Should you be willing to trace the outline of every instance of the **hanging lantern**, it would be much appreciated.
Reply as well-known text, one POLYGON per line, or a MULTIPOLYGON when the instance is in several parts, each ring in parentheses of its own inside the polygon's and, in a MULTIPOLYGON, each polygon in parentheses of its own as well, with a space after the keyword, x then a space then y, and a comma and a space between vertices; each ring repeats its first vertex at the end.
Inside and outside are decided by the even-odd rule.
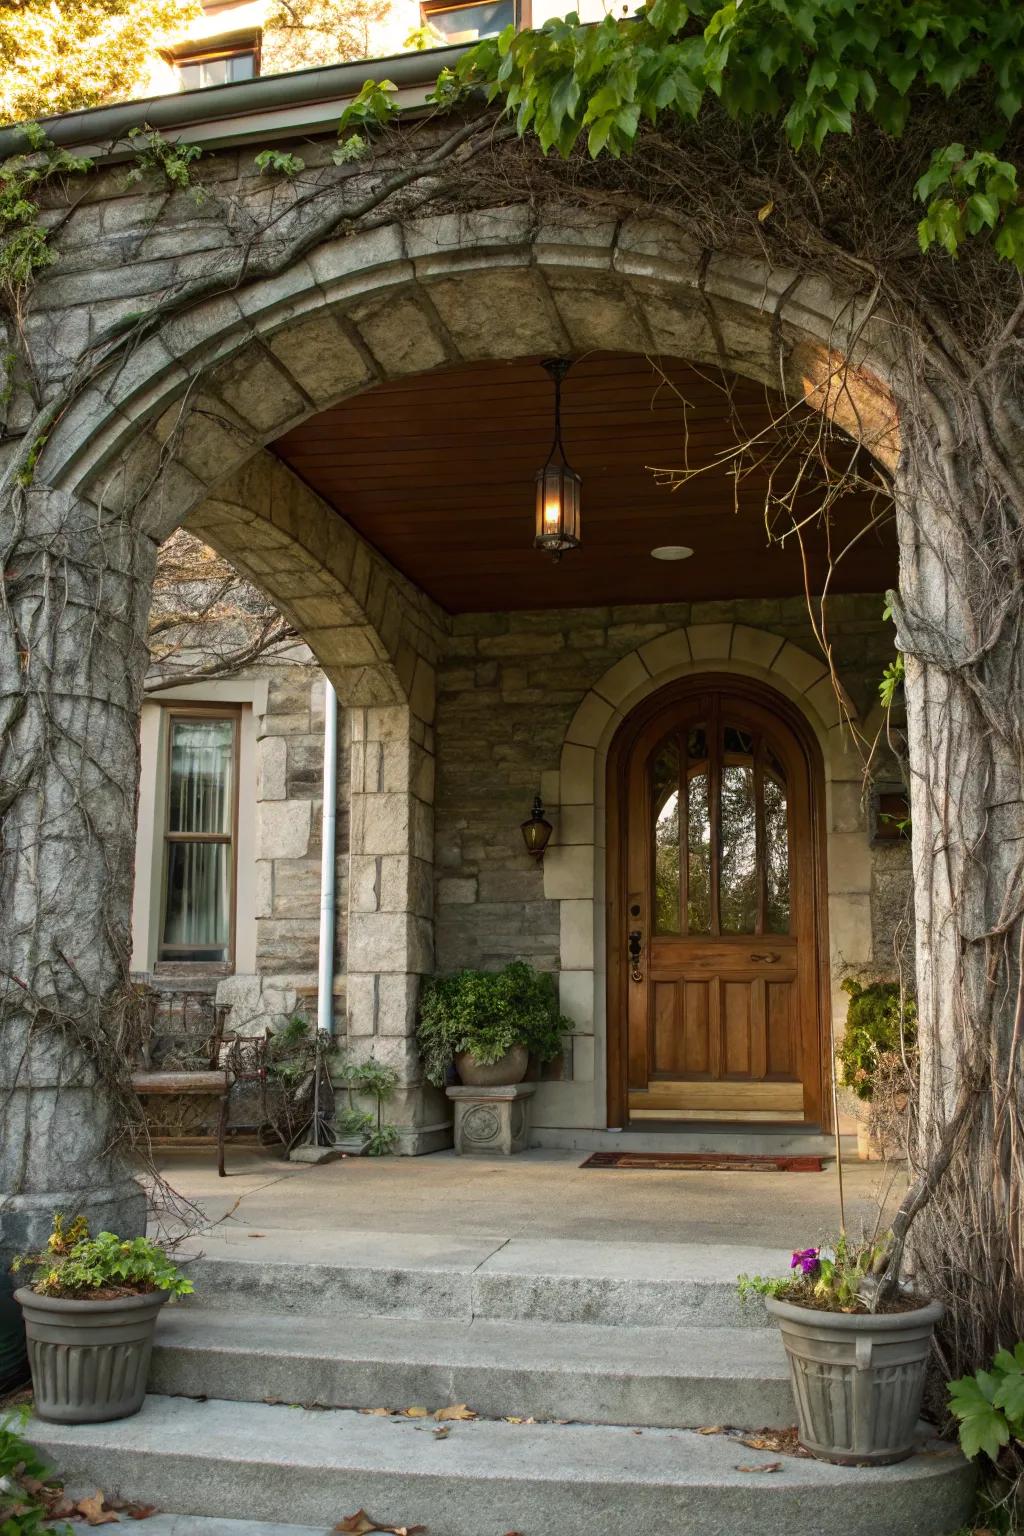
POLYGON ((536 528, 534 547, 552 551, 557 561, 565 551, 579 546, 581 530, 581 478, 567 462, 561 434, 561 385, 572 363, 564 359, 547 359, 542 364, 555 382, 554 438, 547 460, 536 476, 536 528))
POLYGON ((538 859, 542 859, 553 829, 551 823, 545 819, 544 808, 539 793, 535 798, 530 818, 521 825, 521 830, 528 854, 538 859))

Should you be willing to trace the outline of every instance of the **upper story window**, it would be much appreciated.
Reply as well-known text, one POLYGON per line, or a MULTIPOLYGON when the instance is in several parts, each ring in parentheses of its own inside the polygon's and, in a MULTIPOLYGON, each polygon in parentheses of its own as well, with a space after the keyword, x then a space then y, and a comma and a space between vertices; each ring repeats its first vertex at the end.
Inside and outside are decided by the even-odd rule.
POLYGON ((421 0, 421 13, 424 24, 428 24, 443 37, 445 43, 456 44, 471 43, 483 38, 497 35, 511 24, 520 25, 519 7, 516 0, 473 0, 464 4, 449 4, 442 0, 421 0))
POLYGON ((164 886, 158 959, 170 962, 231 964, 233 945, 237 803, 238 713, 174 710, 169 711, 164 836, 164 886))
POLYGON ((251 46, 243 50, 221 51, 175 57, 175 62, 181 90, 189 90, 255 79, 259 72, 259 52, 251 46))

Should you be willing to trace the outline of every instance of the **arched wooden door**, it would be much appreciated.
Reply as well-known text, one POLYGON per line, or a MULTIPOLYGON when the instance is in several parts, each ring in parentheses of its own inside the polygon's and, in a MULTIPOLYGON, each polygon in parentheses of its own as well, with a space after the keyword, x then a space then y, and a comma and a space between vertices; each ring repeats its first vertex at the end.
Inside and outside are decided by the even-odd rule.
POLYGON ((826 1059, 822 1027, 824 996, 824 889, 819 820, 821 766, 813 737, 786 701, 766 688, 725 676, 686 680, 649 700, 624 726, 610 761, 612 859, 609 940, 612 957, 609 1018, 614 1027, 610 1032, 610 1124, 707 1120, 826 1123, 826 1059))

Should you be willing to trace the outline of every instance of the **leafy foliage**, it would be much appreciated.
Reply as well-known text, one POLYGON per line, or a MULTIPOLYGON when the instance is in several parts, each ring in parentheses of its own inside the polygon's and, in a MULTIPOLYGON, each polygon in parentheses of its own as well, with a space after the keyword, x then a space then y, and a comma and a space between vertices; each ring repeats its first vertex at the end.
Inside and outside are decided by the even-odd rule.
POLYGON ((142 1294, 162 1289, 177 1297, 191 1293, 194 1285, 172 1262, 162 1248, 144 1237, 124 1240, 109 1232, 102 1232, 94 1239, 90 1237, 86 1220, 79 1215, 68 1224, 60 1211, 54 1213, 53 1228, 44 1253, 17 1256, 12 1265, 13 1272, 29 1267, 35 1270, 30 1284, 38 1294, 71 1299, 88 1299, 92 1292, 112 1290, 123 1295, 142 1294))
POLYGON ((396 86, 389 80, 377 81, 367 80, 340 116, 337 128, 339 143, 332 157, 337 165, 360 159, 368 149, 368 134, 385 126, 397 115, 396 86))
POLYGON ((394 1150, 399 1134, 396 1126, 383 1122, 383 1105, 393 1094, 398 1084, 398 1074, 394 1068, 371 1058, 357 1063, 345 1057, 334 1073, 345 1086, 349 1106, 336 1117, 336 1125, 342 1136, 364 1136, 366 1155, 383 1157, 394 1150), (372 1111, 359 1110, 355 1104, 355 1096, 369 1098, 374 1106, 372 1111))
POLYGON ((50 1502, 51 1485, 46 1482, 50 1469, 23 1435, 30 1414, 27 1406, 2 1415, 0 1419, 0 1536, 70 1536, 70 1527, 62 1521, 59 1527, 52 1525, 47 1506, 50 1502))
POLYGON ((254 158, 254 163, 261 174, 277 174, 290 178, 295 176, 305 168, 305 162, 301 157, 291 152, 268 149, 257 154, 254 158))
POLYGON ((9 0, 0 7, 0 122, 7 123, 75 110, 129 97, 141 83, 159 45, 182 32, 199 10, 198 0, 74 0, 9 0))
POLYGON ((36 276, 54 260, 47 229, 40 223, 37 199, 40 189, 53 178, 82 172, 91 166, 92 160, 70 154, 52 145, 38 124, 28 122, 20 130, 26 141, 27 152, 0 162, 0 291, 12 305, 36 276))
POLYGON ((982 1452, 995 1462, 1003 1449, 1013 1441, 1024 1444, 1024 1342, 1018 1342, 1013 1352, 1003 1349, 996 1354, 991 1371, 981 1370, 949 1384, 950 1407, 959 1424, 960 1449, 972 1460, 982 1452))
POLYGON ((169 140, 148 125, 131 129, 128 136, 133 146, 135 164, 126 177, 129 184, 139 181, 148 172, 158 173, 172 189, 191 190, 195 202, 201 203, 206 195, 202 188, 193 185, 192 164, 201 157, 202 151, 199 146, 169 140))
MULTIPOLYGON (((630 154, 643 127, 666 117, 693 121, 714 101, 736 122, 779 121, 792 150, 819 153, 830 134, 850 135, 860 115, 893 136, 902 135, 916 102, 950 97, 970 81, 989 98, 981 119, 1010 122, 1024 101, 1024 10, 1013 0, 994 0, 984 8, 957 1, 894 5, 888 0, 654 0, 635 15, 584 26, 575 13, 521 33, 509 27, 497 38, 483 40, 439 78, 434 99, 448 105, 466 91, 481 88, 514 116, 519 134, 534 133, 543 149, 567 156, 583 141, 590 156, 630 154)), ((966 235, 989 235, 999 255, 1024 268, 1024 211, 1018 208, 1014 168, 997 158, 990 143, 972 154, 957 144, 938 150, 916 189, 927 205, 919 236, 924 250, 936 241, 954 255, 966 235)))
POLYGON ((838 1238, 830 1256, 820 1247, 793 1252, 789 1276, 782 1277, 739 1275, 737 1285, 740 1298, 746 1299, 754 1295, 768 1296, 822 1310, 848 1313, 867 1312, 868 1303, 865 1293, 865 1280, 878 1266, 886 1251, 886 1243, 873 1241, 853 1242, 844 1234, 838 1238))
POLYGON ((553 1059, 562 1048, 562 1035, 571 1028, 570 1021, 560 1014, 553 978, 516 960, 497 973, 466 969, 454 975, 432 978, 423 989, 417 1038, 428 1080, 436 1086, 443 1086, 456 1054, 468 1050, 480 1064, 494 1064, 516 1045, 524 1045, 541 1063, 553 1059))
POLYGON ((850 976, 842 981, 842 988, 850 997, 843 1040, 837 1052, 841 1068, 841 1083, 867 1102, 871 1099, 877 1074, 885 1059, 895 1056, 913 1055, 917 1036, 917 1008, 914 1000, 897 982, 877 981, 864 986, 850 976))

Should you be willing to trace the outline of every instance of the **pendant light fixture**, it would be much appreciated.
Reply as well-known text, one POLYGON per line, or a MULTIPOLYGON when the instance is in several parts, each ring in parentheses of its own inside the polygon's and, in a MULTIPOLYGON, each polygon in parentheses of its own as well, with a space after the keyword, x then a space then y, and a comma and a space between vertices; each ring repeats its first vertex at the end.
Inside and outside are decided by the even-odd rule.
POLYGON ((555 386, 554 415, 554 437, 548 457, 536 477, 536 528, 534 547, 552 552, 557 561, 565 551, 579 546, 581 530, 581 479, 568 463, 562 441, 561 428, 561 395, 562 383, 571 365, 570 359, 550 358, 540 364, 550 374, 555 386))

